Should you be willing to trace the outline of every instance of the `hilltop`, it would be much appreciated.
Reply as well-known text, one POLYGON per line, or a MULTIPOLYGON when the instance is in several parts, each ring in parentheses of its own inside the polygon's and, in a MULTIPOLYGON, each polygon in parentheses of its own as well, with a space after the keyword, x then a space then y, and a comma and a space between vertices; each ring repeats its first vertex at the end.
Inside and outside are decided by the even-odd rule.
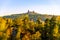
POLYGON ((50 18, 54 15, 47 15, 43 14, 45 15, 32 11, 27 10, 29 11, 25 13, 15 14, 4 16, 2 17, 6 18, 10 18, 14 19, 20 17, 22 15, 27 15, 25 14, 29 15, 29 18, 32 19, 36 20, 36 18, 40 17, 43 21, 47 18, 51 19, 50 18))

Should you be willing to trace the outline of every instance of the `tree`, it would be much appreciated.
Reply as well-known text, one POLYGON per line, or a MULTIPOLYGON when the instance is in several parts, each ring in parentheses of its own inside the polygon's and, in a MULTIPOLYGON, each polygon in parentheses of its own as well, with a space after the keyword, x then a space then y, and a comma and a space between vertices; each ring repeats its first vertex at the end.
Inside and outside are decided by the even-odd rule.
POLYGON ((26 15, 25 16, 23 20, 23 27, 25 30, 29 29, 29 20, 30 22, 29 17, 30 16, 26 15))
POLYGON ((31 40, 31 35, 29 31, 26 31, 26 33, 23 37, 22 40, 31 40))
POLYGON ((42 30, 42 20, 40 18, 39 16, 36 22, 38 25, 37 29, 38 27, 38 31, 39 29, 42 30))
POLYGON ((50 40, 54 39, 53 38, 53 31, 52 31, 54 28, 56 24, 57 26, 57 23, 56 16, 53 16, 50 20, 50 32, 51 36, 50 34, 50 40))
POLYGON ((33 18, 29 23, 29 30, 33 31, 31 33, 35 32, 34 26, 35 28, 35 24, 33 20, 33 18))
POLYGON ((31 39, 32 40, 41 40, 41 34, 38 30, 35 34, 32 34, 31 39))
POLYGON ((5 31, 7 27, 6 24, 6 20, 4 20, 1 16, 0 21, 0 31, 5 31))
POLYGON ((45 21, 45 28, 44 26, 45 33, 42 35, 46 35, 43 37, 47 40, 49 40, 50 39, 49 34, 50 36, 49 32, 50 34, 50 19, 47 18, 45 21))
POLYGON ((52 29, 53 33, 53 40, 57 40, 58 38, 58 29, 59 29, 58 25, 55 25, 53 31, 52 29))

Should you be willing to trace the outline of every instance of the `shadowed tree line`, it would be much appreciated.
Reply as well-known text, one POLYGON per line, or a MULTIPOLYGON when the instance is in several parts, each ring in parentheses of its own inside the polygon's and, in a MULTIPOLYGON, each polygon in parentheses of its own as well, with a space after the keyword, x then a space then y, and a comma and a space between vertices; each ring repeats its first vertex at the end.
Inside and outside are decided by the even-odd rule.
POLYGON ((42 21, 40 17, 36 18, 38 20, 34 21, 33 19, 30 20, 28 15, 23 15, 25 16, 22 15, 21 17, 14 19, 14 20, 10 18, 6 18, 0 17, 0 40, 60 40, 60 17, 53 16, 51 19, 48 18, 47 17, 45 21, 42 21))

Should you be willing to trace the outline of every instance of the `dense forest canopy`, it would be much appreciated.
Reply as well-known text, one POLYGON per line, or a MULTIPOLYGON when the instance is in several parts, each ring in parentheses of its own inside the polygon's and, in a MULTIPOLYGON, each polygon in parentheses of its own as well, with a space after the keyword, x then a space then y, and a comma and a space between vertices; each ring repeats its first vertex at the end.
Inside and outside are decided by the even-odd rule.
POLYGON ((38 14, 38 15, 37 14, 34 14, 32 15, 32 14, 24 14, 24 15, 21 14, 20 17, 16 17, 16 15, 15 16, 16 18, 13 17, 13 16, 10 16, 13 17, 13 18, 10 18, 8 17, 8 18, 6 16, 5 17, 0 17, 0 40, 60 40, 60 16, 52 16, 51 18, 50 16, 49 17, 46 15, 46 16, 43 16, 38 14), (42 20, 42 18, 44 19, 42 20), (34 20, 34 19, 36 19, 34 20), (35 16, 34 16, 35 15, 35 16), (37 15, 37 16, 36 15, 37 15), (38 17, 37 16, 38 16, 38 17), (37 17, 37 18, 36 17, 37 17), (44 17, 44 18, 43 18, 44 17), (14 19, 13 19, 14 18, 14 19))

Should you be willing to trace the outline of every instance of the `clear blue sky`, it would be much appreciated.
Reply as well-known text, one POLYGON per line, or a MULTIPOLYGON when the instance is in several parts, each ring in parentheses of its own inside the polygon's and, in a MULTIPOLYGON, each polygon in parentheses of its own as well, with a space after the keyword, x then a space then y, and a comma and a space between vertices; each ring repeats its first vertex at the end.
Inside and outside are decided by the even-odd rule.
POLYGON ((6 15, 15 14, 23 12, 27 12, 27 10, 33 11, 34 10, 36 12, 43 14, 51 14, 58 15, 59 14, 60 16, 59 12, 60 14, 60 0, 0 0, 0 16, 6 15))

